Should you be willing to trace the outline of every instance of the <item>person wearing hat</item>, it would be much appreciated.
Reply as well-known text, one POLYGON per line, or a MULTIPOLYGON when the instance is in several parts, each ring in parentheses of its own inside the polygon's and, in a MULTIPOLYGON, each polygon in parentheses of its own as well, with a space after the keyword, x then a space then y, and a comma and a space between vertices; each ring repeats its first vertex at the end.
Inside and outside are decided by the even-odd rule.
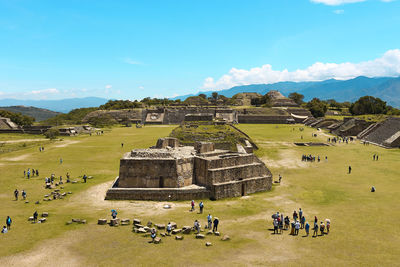
POLYGON ((321 221, 320 226, 320 228, 321 236, 325 235, 324 234, 325 226, 323 222, 321 221))
POLYGON ((326 226, 327 234, 329 234, 330 228, 330 219, 326 219, 326 226))

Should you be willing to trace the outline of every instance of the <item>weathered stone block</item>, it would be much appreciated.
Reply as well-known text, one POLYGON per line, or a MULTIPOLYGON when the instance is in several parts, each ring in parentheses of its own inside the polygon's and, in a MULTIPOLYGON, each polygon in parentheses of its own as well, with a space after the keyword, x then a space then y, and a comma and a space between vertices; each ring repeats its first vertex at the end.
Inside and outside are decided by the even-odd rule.
POLYGON ((106 225, 107 223, 107 219, 98 219, 98 225, 106 225))
POLYGON ((197 234, 196 237, 196 239, 203 239, 206 237, 202 234, 197 234))
POLYGON ((179 240, 183 240, 183 236, 178 235, 174 237, 176 238, 174 239, 179 240))

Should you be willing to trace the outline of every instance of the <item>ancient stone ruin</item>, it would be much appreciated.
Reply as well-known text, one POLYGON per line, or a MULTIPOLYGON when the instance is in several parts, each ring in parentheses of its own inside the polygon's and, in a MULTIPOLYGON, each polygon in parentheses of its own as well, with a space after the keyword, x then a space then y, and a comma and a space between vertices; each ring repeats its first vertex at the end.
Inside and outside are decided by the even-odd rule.
POLYGON ((178 139, 169 137, 159 139, 156 146, 149 149, 135 149, 124 155, 120 162, 120 168, 119 175, 106 194, 106 199, 147 200, 186 200, 206 198, 217 199, 242 196, 257 192, 270 190, 272 185, 272 175, 264 163, 253 154, 244 152, 239 153, 226 150, 216 149, 213 143, 205 142, 198 142, 193 146, 181 146, 178 139))

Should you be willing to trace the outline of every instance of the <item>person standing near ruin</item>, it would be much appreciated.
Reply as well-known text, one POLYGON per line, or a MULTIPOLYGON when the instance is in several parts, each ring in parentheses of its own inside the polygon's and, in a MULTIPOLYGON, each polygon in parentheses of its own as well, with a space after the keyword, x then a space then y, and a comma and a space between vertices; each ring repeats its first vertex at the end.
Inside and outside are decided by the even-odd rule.
POLYGON ((352 169, 350 165, 348 168, 348 174, 351 174, 352 169))
POLYGON ((39 172, 37 168, 36 171, 36 176, 39 176, 39 172))
POLYGON ((203 212, 204 205, 202 201, 199 203, 200 214, 204 213, 203 212))
POLYGON ((151 228, 151 235, 152 241, 150 241, 154 243, 154 239, 156 238, 156 231, 154 227, 152 230, 151 228))
POLYGON ((171 235, 172 227, 171 223, 169 221, 166 228, 168 235, 171 235))
POLYGON ((301 220, 303 216, 303 212, 301 208, 299 208, 299 214, 298 212, 299 216, 300 221, 301 220))
POLYGON ((84 183, 86 183, 87 177, 85 173, 83 176, 84 183))
POLYGON ((326 219, 326 227, 327 233, 325 234, 329 234, 330 228, 330 219, 326 219))
POLYGON ((27 174, 27 178, 30 179, 30 169, 28 168, 27 174))
POLYGON ((124 144, 125 143, 121 143, 121 148, 123 148, 124 144))
POLYGON ((63 162, 63 159, 61 157, 60 159, 60 164, 64 163, 63 162))
POLYGON ((19 192, 16 188, 14 192, 15 199, 17 202, 18 198, 19 192))
POLYGON ((36 223, 38 216, 38 214, 36 210, 33 215, 33 219, 34 223, 36 223))
POLYGON ((314 229, 313 227, 314 232, 313 233, 313 238, 314 236, 317 237, 318 235, 318 222, 315 222, 314 225, 314 229))
POLYGON ((376 155, 375 153, 373 156, 373 161, 375 161, 376 155))
POLYGON ((295 235, 298 235, 300 227, 300 222, 297 220, 295 224, 295 235))
POLYGON ((321 220, 320 228, 321 236, 325 235, 324 234, 325 226, 323 222, 321 220))
POLYGON ((376 155, 376 161, 378 161, 379 157, 380 156, 376 155))
POLYGON ((27 200, 26 199, 27 194, 26 193, 23 189, 21 194, 23 198, 23 200, 27 200))
POLYGON ((305 221, 306 219, 303 215, 300 220, 301 226, 301 228, 302 230, 305 226, 305 221))
POLYGON ((24 170, 24 179, 26 176, 26 170, 24 170))
POLYGON ((7 230, 10 230, 12 221, 10 217, 11 216, 7 216, 6 222, 7 228, 7 230))
POLYGON ((293 217, 294 221, 297 221, 298 215, 296 211, 293 212, 293 217))
POLYGON ((219 219, 216 217, 215 216, 213 223, 213 232, 219 231, 218 230, 219 219))
POLYGON ((276 234, 278 233, 278 221, 276 218, 273 220, 274 234, 276 234))
POLYGON ((194 224, 194 228, 197 232, 198 235, 200 232, 200 225, 198 221, 199 220, 195 220, 194 224))

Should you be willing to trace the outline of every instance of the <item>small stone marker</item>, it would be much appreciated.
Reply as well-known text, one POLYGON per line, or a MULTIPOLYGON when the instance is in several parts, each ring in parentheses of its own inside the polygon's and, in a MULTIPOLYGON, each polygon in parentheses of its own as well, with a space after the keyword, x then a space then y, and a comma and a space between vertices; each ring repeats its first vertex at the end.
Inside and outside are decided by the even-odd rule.
POLYGON ((147 226, 150 227, 152 226, 152 222, 150 220, 148 223, 147 221, 147 226))
POLYGON ((40 202, 38 201, 36 201, 35 204, 40 204, 40 202))
POLYGON ((230 238, 228 235, 224 235, 221 240, 223 241, 227 241, 231 239, 230 238))
POLYGON ((212 231, 208 231, 207 234, 208 235, 212 235, 214 233, 212 231))
POLYGON ((137 225, 135 224, 141 224, 141 220, 137 219, 133 219, 133 224, 137 225))
POLYGON ((34 219, 34 217, 32 216, 28 218, 28 221, 33 221, 34 219))
POLYGON ((172 229, 172 234, 177 234, 182 232, 182 229, 174 229, 173 231, 172 229))
POLYGON ((110 222, 111 227, 112 226, 116 226, 120 224, 120 219, 116 218, 117 219, 111 219, 110 222))
POLYGON ((214 233, 216 236, 220 236, 220 232, 216 231, 218 232, 214 232, 214 233))
POLYGON ((121 219, 121 225, 130 225, 130 220, 128 219, 121 219))
POLYGON ((206 242, 205 246, 206 244, 207 248, 208 246, 212 246, 212 243, 210 242, 206 242))
POLYGON ((172 228, 175 229, 177 228, 177 223, 173 222, 170 222, 172 228))
POLYGON ((39 219, 39 222, 43 223, 46 222, 46 218, 43 218, 39 219))
POLYGON ((154 225, 158 228, 156 229, 162 230, 160 229, 165 229, 165 224, 156 224, 154 225))
POLYGON ((190 234, 192 229, 191 228, 190 226, 184 226, 182 229, 182 233, 185 234, 190 234))
POLYGON ((49 213, 47 212, 43 212, 42 215, 42 217, 48 217, 49 215, 49 213))
POLYGON ((165 237, 167 235, 164 233, 159 234, 163 237, 165 237))
POLYGON ((29 203, 29 201, 25 201, 25 204, 29 203))
POLYGON ((161 243, 161 238, 157 237, 155 238, 154 239, 154 243, 157 244, 161 243))
POLYGON ((68 221, 67 220, 66 225, 71 225, 72 223, 72 221, 68 221))
POLYGON ((178 235, 174 237, 176 238, 174 239, 179 240, 183 240, 183 236, 178 235))
POLYGON ((139 228, 138 231, 138 233, 146 233, 147 231, 143 228, 139 228))
POLYGON ((82 224, 86 224, 88 222, 84 219, 83 219, 78 223, 82 224))
POLYGON ((206 237, 202 234, 197 234, 196 237, 196 239, 203 239, 206 237))
POLYGON ((80 221, 80 219, 73 218, 72 221, 73 222, 79 223, 80 221))
POLYGON ((69 190, 68 194, 72 194, 71 190, 70 192, 69 190))

